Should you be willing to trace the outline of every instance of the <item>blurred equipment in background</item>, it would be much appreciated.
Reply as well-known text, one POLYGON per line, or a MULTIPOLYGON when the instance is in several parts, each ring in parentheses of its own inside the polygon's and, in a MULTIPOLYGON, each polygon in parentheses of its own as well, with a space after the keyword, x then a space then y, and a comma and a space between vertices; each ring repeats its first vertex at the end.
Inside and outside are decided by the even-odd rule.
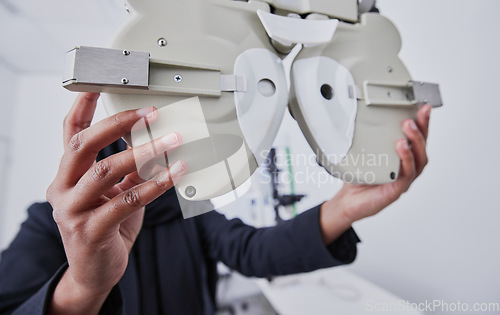
POLYGON ((277 162, 276 148, 272 148, 266 160, 266 168, 270 176, 270 182, 272 189, 272 194, 274 201, 275 220, 278 224, 284 220, 280 214, 280 207, 287 207, 291 206, 293 209, 292 215, 297 216, 297 210, 295 204, 304 198, 306 195, 295 194, 294 190, 294 179, 292 166, 290 158, 290 152, 287 146, 285 150, 286 154, 286 162, 288 174, 290 176, 287 176, 290 186, 290 194, 281 194, 279 188, 280 184, 279 182, 281 169, 278 167, 277 162))

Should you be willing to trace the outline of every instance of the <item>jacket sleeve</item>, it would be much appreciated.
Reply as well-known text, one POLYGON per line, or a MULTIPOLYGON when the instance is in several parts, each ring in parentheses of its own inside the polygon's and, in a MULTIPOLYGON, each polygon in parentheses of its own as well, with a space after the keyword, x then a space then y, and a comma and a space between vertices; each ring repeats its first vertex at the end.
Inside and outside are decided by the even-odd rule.
POLYGON ((0 314, 6 314, 16 311, 28 314, 41 314, 47 293, 51 289, 51 285, 61 275, 56 272, 67 262, 56 224, 52 219, 52 210, 49 204, 44 204, 35 204, 28 209, 28 219, 22 224, 21 229, 11 244, 2 254, 0 262, 0 314))
MULTIPOLYGON (((0 314, 45 314, 48 303, 61 277, 67 268, 67 262, 63 246, 57 226, 52 217, 52 207, 47 203, 35 204, 28 209, 28 219, 23 223, 19 232, 8 248, 2 253, 0 263, 0 314)), ((117 288, 112 291, 100 313, 111 313, 111 311, 121 310, 121 296, 117 288)))
POLYGON ((349 229, 336 240, 327 246, 323 243, 319 222, 319 205, 290 220, 273 227, 258 229, 247 225, 238 219, 228 220, 222 215, 214 211, 197 217, 204 249, 212 259, 221 261, 230 267, 247 276, 266 277, 313 271, 317 269, 336 266, 353 262, 356 256, 356 244, 360 241, 353 229, 349 229))

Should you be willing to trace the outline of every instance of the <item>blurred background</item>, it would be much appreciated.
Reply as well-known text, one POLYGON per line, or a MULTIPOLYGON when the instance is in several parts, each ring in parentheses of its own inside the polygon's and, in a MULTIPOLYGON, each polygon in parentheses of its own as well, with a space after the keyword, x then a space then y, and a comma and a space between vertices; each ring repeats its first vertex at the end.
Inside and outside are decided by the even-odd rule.
MULTIPOLYGON (((499 126, 500 106, 496 95, 500 65, 500 41, 498 37, 500 2, 495 0, 378 0, 378 9, 398 26, 403 40, 403 48, 400 55, 415 79, 439 83, 445 106, 432 113, 428 150, 430 163, 423 174, 403 197, 377 216, 356 223, 354 227, 363 242, 358 247, 358 257, 352 265, 339 268, 339 278, 347 274, 363 288, 370 287, 374 295, 384 292, 393 297, 417 303, 436 300, 452 303, 500 303, 500 227, 500 208, 498 201, 500 166, 499 126)), ((44 0, 0 0, 0 235, 0 248, 5 248, 11 242, 26 214, 27 207, 34 202, 45 200, 45 191, 56 173, 62 151, 62 121, 76 95, 60 87, 65 52, 76 45, 106 46, 127 16, 122 0, 44 0)), ((238 303, 238 312, 259 313, 251 309, 252 299, 263 292, 276 310, 280 302, 273 302, 264 284, 243 278, 225 284, 225 304, 238 303), (235 294, 227 294, 229 285, 237 289, 231 290, 235 294)), ((333 178, 318 186, 296 182, 294 192, 307 195, 296 207, 296 211, 301 212, 333 196, 343 183, 333 178)), ((296 123, 287 113, 275 145, 280 150, 289 150, 292 156, 312 154, 296 123)), ((221 209, 230 216, 246 217, 247 210, 258 206, 272 214, 272 208, 258 192, 252 191, 241 210, 221 209)), ((357 292, 355 287, 337 294, 337 298, 357 292)), ((103 107, 99 106, 96 119, 105 118, 103 107)), ((221 270, 227 280, 233 272, 221 270)), ((309 314, 322 314, 311 308, 309 314)), ((307 166, 298 164, 295 171, 307 166)), ((314 172, 325 172, 318 167, 314 172)), ((425 312, 438 314, 443 311, 425 312)))

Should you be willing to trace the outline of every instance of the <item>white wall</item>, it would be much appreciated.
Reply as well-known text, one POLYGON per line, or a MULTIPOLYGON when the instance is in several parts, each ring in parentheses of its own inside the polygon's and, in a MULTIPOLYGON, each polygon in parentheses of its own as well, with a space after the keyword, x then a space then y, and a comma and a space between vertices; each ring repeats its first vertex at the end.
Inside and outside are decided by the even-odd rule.
POLYGON ((422 176, 405 196, 379 216, 357 223, 356 228, 363 240, 357 260, 351 269, 404 298, 415 301, 442 299, 449 302, 463 301, 474 302, 500 302, 500 255, 497 242, 500 238, 500 209, 497 198, 500 148, 498 144, 500 108, 496 94, 498 90, 500 43, 497 32, 500 28, 500 2, 492 0, 473 1, 461 0, 379 0, 379 7, 399 28, 404 42, 401 56, 408 65, 415 79, 440 82, 445 106, 432 113, 429 147, 430 163, 422 176))
MULTIPOLYGON (((0 108, 1 112, 0 119, 0 229, 3 225, 2 222, 7 222, 5 207, 6 207, 6 200, 7 196, 6 191, 8 180, 8 169, 11 161, 10 150, 12 146, 11 129, 13 118, 13 114, 16 102, 17 81, 18 80, 13 68, 8 64, 4 62, 0 62, 0 108)), ((0 244, 3 244, 3 236, 0 232, 0 244)))
MULTIPOLYGON (((26 209, 34 202, 44 201, 46 189, 53 179, 57 171, 60 158, 63 152, 62 139, 62 122, 76 95, 61 88, 61 77, 56 75, 23 75, 18 79, 16 101, 13 106, 12 122, 12 127, 9 136, 11 140, 10 155, 10 165, 7 172, 8 183, 5 190, 5 195, 1 234, 2 248, 8 245, 17 232, 20 224, 26 217, 26 209)), ((100 106, 96 117, 104 118, 103 106, 100 106)))
MULTIPOLYGON (((0 64, 0 107, 2 111, 0 129, 0 214, 0 248, 7 246, 14 236, 25 217, 27 207, 35 201, 43 201, 45 197, 45 190, 55 175, 62 151, 62 120, 72 104, 75 94, 69 93, 61 87, 65 51, 79 45, 105 46, 127 15, 122 0, 90 0, 78 2, 62 2, 58 0, 25 0, 21 1, 0 1, 0 64), (7 167, 4 167, 4 157, 7 157, 7 167), (8 140, 8 149, 2 139, 8 140)), ((104 117, 102 107, 99 107, 100 117, 104 117)))

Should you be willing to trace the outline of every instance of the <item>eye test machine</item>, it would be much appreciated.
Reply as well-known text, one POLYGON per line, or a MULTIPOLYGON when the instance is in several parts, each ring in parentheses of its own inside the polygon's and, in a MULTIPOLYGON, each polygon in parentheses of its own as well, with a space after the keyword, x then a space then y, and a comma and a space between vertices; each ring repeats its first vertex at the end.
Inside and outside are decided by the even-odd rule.
POLYGON ((316 161, 332 175, 350 182, 365 184, 378 184, 392 182, 398 177, 400 161, 395 148, 396 139, 404 138, 400 125, 406 118, 415 118, 420 105, 429 104, 438 108, 442 103, 438 84, 414 81, 398 56, 401 46, 401 39, 397 29, 388 19, 374 11, 375 0, 256 0, 242 1, 220 0, 127 0, 126 5, 131 16, 108 48, 77 47, 67 53, 68 62, 63 84, 70 91, 101 92, 107 114, 149 106, 158 107, 159 117, 157 122, 131 134, 126 140, 133 147, 175 131, 183 136, 183 147, 170 154, 164 165, 182 158, 187 162, 189 171, 176 186, 177 196, 190 201, 212 200, 232 193, 246 182, 266 157, 276 136, 285 111, 289 110, 316 155, 316 161), (378 163, 365 162, 375 158, 378 163))
MULTIPOLYGON (((160 162, 166 166, 181 158, 187 162, 188 174, 175 186, 179 199, 196 202, 213 201, 234 193, 248 182, 258 166, 264 164, 282 121, 285 110, 289 110, 316 156, 316 160, 328 173, 345 181, 362 184, 379 184, 392 182, 398 177, 400 161, 395 149, 396 140, 404 137, 400 126, 406 118, 416 118, 417 110, 425 103, 437 108, 443 104, 438 85, 414 80, 398 56, 401 46, 401 38, 395 26, 375 10, 375 0, 255 0, 243 1, 221 0, 126 0, 126 7, 131 15, 108 48, 78 46, 67 53, 67 70, 62 84, 70 91, 103 92, 103 102, 108 116, 126 110, 155 105, 159 114, 158 122, 133 131, 125 140, 134 147, 175 131, 183 136, 183 146, 160 162)), ((333 309, 345 314, 361 314, 371 306, 370 299, 395 304, 402 302, 398 297, 341 268, 333 268, 302 275, 296 275, 252 282, 257 293, 263 292, 275 311, 284 314, 327 313, 333 309)), ((226 293, 220 303, 227 306, 230 314, 240 313, 238 308, 252 300, 251 284, 238 285, 238 281, 250 281, 233 274, 228 278, 223 276, 220 285, 226 293)), ((421 314, 408 309, 406 314, 421 314)), ((258 298, 252 305, 260 305, 258 298)))

